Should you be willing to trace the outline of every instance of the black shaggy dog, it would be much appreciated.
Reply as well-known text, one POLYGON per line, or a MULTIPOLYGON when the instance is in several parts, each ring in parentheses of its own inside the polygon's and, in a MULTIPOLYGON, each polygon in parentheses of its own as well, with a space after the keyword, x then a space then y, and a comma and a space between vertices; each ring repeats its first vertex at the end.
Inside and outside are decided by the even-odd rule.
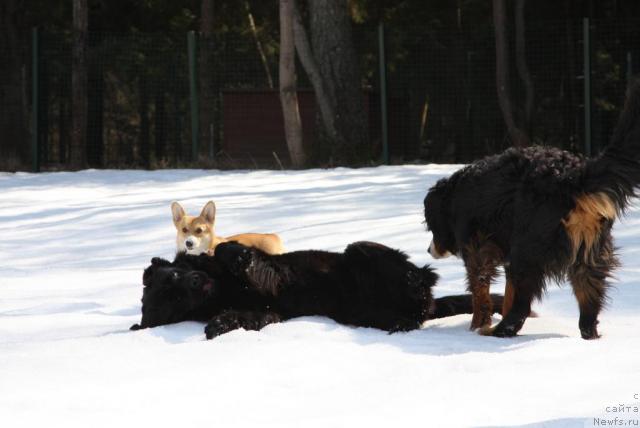
POLYGON ((480 333, 503 337, 516 336, 530 312, 532 299, 541 297, 548 279, 560 280, 568 276, 578 302, 580 311, 579 328, 584 339, 598 338, 597 317, 606 299, 607 281, 618 262, 614 252, 611 229, 615 219, 624 211, 640 182, 640 83, 636 81, 629 89, 624 109, 610 144, 599 156, 589 159, 550 147, 532 147, 521 149, 510 149, 499 155, 488 157, 458 171, 448 178, 441 180, 429 190, 424 201, 426 224, 434 236, 428 252, 436 258, 455 253, 463 259, 473 300, 472 329, 481 328, 480 333), (506 286, 503 319, 494 329, 490 328, 492 306, 488 291, 499 264, 505 266, 506 286))
MULTIPOLYGON (((367 327, 373 327, 392 332, 416 329, 427 319, 471 312, 471 296, 453 296, 433 299, 431 289, 438 277, 429 266, 419 268, 407 260, 407 256, 399 251, 375 243, 361 242, 349 245, 343 253, 319 251, 300 251, 277 255, 269 254, 231 242, 217 245, 214 256, 203 255, 195 256, 179 254, 172 263, 155 257, 143 276, 142 321, 131 327, 133 330, 188 320, 207 321, 205 332, 209 339, 238 328, 257 331, 266 325, 305 315, 327 316, 341 323, 367 327)), ((502 296, 492 296, 492 300, 496 307, 502 307, 502 296)))

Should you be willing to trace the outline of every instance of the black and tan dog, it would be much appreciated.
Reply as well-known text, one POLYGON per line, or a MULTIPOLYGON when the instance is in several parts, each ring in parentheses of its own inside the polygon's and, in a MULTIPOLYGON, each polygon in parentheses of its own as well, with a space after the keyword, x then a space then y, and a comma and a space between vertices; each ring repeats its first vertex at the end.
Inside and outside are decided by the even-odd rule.
MULTIPOLYGON (((416 329, 427 319, 472 312, 471 297, 467 295, 433 299, 431 289, 437 281, 437 275, 427 266, 420 268, 409 262, 405 254, 382 245, 368 242, 350 244, 343 253, 319 251, 300 251, 277 255, 269 255, 257 249, 243 246, 237 243, 222 243, 215 248, 215 256, 179 254, 173 262, 155 258, 145 271, 143 277, 142 319, 140 324, 132 325, 133 330, 189 320, 209 322, 204 331, 208 339, 235 329, 259 330, 266 325, 301 316, 312 315, 327 316, 341 323, 357 326, 372 327, 392 332, 416 329)), ((491 296, 493 305, 499 310, 502 304, 502 296, 491 296)))
POLYGON ((560 280, 568 276, 580 308, 579 328, 584 339, 598 338, 597 319, 606 297, 607 280, 618 263, 612 242, 611 229, 615 219, 627 206, 640 182, 640 82, 635 82, 629 89, 626 104, 610 144, 599 156, 589 159, 553 148, 537 147, 510 149, 499 155, 486 158, 460 170, 447 179, 443 179, 430 189, 424 201, 426 224, 434 236, 428 252, 436 258, 455 253, 464 260, 474 308, 471 329, 480 328, 482 333, 498 336, 514 336, 521 328, 530 312, 532 299, 541 297, 548 279, 560 280), (500 264, 504 265, 506 276, 505 306, 502 320, 494 329, 490 328, 492 308, 489 288, 500 264))

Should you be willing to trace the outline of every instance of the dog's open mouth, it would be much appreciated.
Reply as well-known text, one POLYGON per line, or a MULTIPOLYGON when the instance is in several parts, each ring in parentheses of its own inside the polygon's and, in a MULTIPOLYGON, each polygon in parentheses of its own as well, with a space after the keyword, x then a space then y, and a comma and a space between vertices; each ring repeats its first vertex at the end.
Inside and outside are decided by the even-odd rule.
POLYGON ((203 286, 203 290, 206 292, 211 292, 211 291, 213 288, 213 284, 211 280, 207 280, 203 286))

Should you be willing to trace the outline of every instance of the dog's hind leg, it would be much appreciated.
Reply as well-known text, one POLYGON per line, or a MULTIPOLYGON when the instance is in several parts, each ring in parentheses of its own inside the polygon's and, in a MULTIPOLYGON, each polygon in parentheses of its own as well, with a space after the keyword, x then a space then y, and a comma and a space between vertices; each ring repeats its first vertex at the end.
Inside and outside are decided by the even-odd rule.
POLYGON ((510 268, 506 265, 504 269, 505 271, 505 279, 506 279, 503 303, 501 312, 503 318, 508 314, 513 304, 514 293, 514 289, 511 274, 510 268))
POLYGON ((487 240, 477 240, 467 246, 463 252, 463 257, 467 274, 468 288, 472 295, 473 315, 470 327, 471 330, 488 327, 491 325, 491 316, 493 313, 493 303, 490 294, 490 287, 492 280, 498 275, 497 268, 501 258, 500 251, 496 245, 487 240))
POLYGON ((579 328, 583 339, 594 339, 599 337, 597 326, 599 313, 606 301, 606 292, 608 287, 607 280, 611 275, 611 271, 618 265, 618 261, 614 253, 610 235, 607 235, 595 254, 587 260, 581 257, 570 267, 568 276, 573 288, 574 293, 578 302, 580 311, 579 328))
MULTIPOLYGON (((501 313, 503 318, 508 314, 513 304, 514 296, 514 289, 511 271, 509 266, 506 264, 504 268, 506 281, 505 282, 505 288, 503 302, 500 313, 501 313)), ((537 314, 532 310, 528 317, 537 317, 537 314)))
POLYGON ((486 328, 481 331, 481 334, 502 337, 510 337, 515 336, 522 327, 526 319, 531 314, 531 304, 534 297, 539 297, 544 289, 544 272, 539 268, 532 264, 517 263, 512 261, 509 271, 511 280, 513 294, 511 306, 502 319, 494 328, 486 328))

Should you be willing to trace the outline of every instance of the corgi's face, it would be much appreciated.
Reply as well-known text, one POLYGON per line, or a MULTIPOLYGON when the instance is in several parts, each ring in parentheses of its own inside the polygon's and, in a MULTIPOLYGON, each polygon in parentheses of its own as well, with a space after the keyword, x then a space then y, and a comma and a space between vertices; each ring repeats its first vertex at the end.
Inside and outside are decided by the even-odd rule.
POLYGON ((199 216, 191 216, 187 215, 179 203, 174 202, 171 206, 173 221, 177 231, 177 235, 176 242, 178 251, 183 251, 187 253, 196 255, 207 252, 211 247, 214 240, 214 228, 216 207, 213 201, 209 201, 203 208, 199 216))

